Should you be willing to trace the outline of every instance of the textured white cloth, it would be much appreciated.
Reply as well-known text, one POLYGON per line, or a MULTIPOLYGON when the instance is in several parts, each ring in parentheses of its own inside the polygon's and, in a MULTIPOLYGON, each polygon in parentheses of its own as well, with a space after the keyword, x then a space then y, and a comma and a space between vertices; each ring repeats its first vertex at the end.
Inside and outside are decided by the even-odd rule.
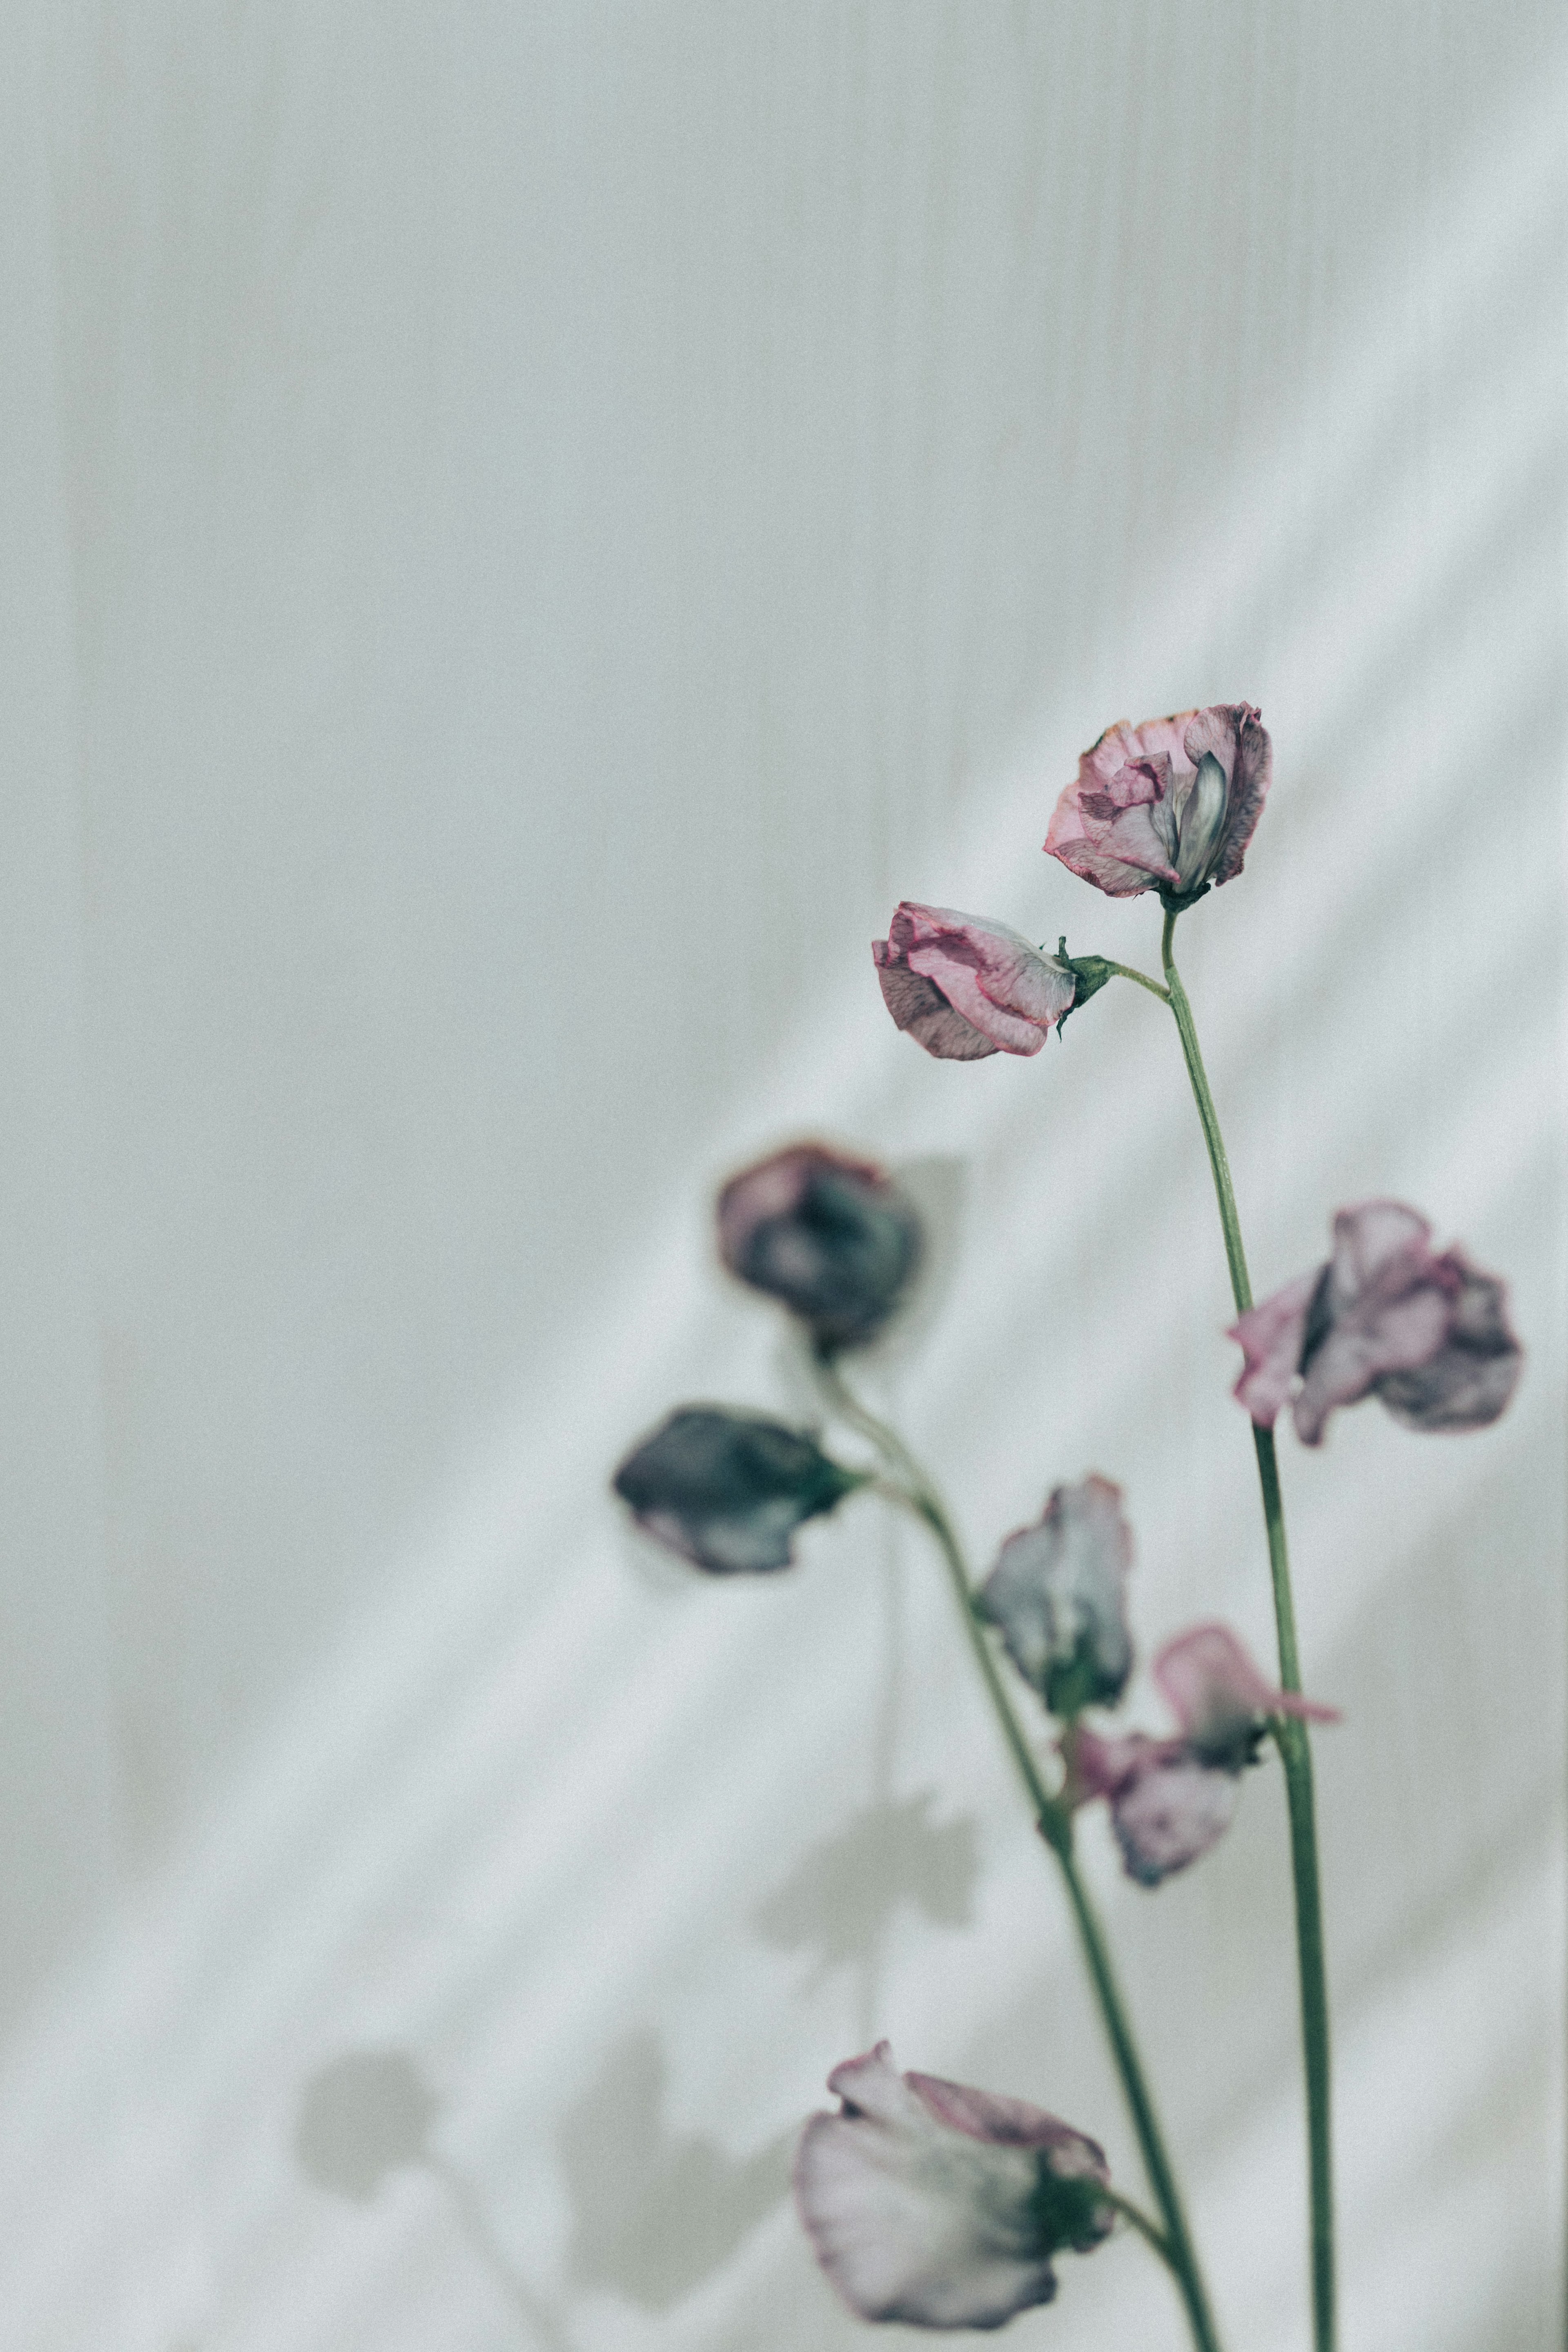
MULTIPOLYGON (((1207 1167, 1170 1023, 1143 995, 1109 987, 1034 1059, 938 1065, 893 1031, 868 944, 901 898, 957 907, 1142 965, 1157 959, 1158 913, 1110 903, 1039 855, 1079 751, 1115 719, 1247 698, 1275 741, 1275 783, 1243 875, 1183 919, 1184 970, 1226 1128, 1260 1295, 1320 1260, 1331 1211, 1373 1194, 1408 1200, 1512 1283, 1524 1383, 1507 1419, 1482 1435, 1421 1438, 1369 1406, 1340 1415, 1320 1456, 1282 1433, 1307 1687, 1345 1714, 1316 1739, 1335 2001, 1346 2352, 1541 2352, 1563 2312, 1563 39, 1544 0, 16 0, 0 84, 0 2283, 6 2343, 22 2352, 789 2352, 857 2342, 783 2200, 789 2136, 852 2051, 892 2038, 902 2063, 1037 2101, 1137 2179, 1058 1890, 1013 1790, 919 1532, 863 1504, 807 1532, 803 1567, 741 1590, 651 1570, 606 1496, 626 1446, 684 1398, 800 1409, 769 1311, 712 1269, 706 1216, 733 1166, 798 1133, 820 1132, 913 1169, 941 1209, 939 1290, 869 1377, 938 1469, 982 1570, 1055 1484, 1097 1471, 1123 1486, 1137 1538, 1130 1605, 1142 1658, 1195 1617, 1225 1617, 1268 1664, 1269 1602, 1207 1167)), ((1297 2352, 1306 2342, 1302 2148, 1282 1805, 1276 1771, 1256 1776, 1227 1839, 1186 1876, 1146 1895, 1087 1839, 1232 2352, 1297 2352)), ((1052 2310, 1015 2324, 1061 2352, 1183 2342, 1169 2284, 1134 2242, 1064 2263, 1052 2310)))

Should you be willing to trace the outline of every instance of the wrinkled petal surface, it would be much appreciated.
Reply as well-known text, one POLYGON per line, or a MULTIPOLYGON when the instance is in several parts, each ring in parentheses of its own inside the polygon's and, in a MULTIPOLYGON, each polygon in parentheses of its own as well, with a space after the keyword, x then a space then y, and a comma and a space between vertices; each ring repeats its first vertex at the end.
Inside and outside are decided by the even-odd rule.
POLYGON ((1045 843, 1046 851, 1110 896, 1125 896, 1157 887, 1182 899, 1238 875, 1268 788, 1271 762, 1269 740, 1252 705, 1209 706, 1134 726, 1122 720, 1110 727, 1080 759, 1078 777, 1060 795, 1045 843))
POLYGON ((998 1050, 1032 1056, 1071 1006, 1076 990, 1074 974, 1054 958, 1043 954, 1011 927, 963 915, 956 910, 903 902, 894 913, 888 940, 873 942, 873 953, 885 1002, 894 1020, 937 1058, 975 1059, 998 1050))
POLYGON ((805 1520, 829 1511, 865 1479, 828 1458, 809 1435, 767 1417, 721 1407, 689 1406, 678 1409, 628 1455, 615 1475, 613 1486, 645 1531, 690 1564, 710 1573, 768 1572, 791 1564, 795 1532, 805 1520))
POLYGON ((1470 1267, 1460 1249, 1447 1254, 1447 1264, 1460 1276, 1450 1325, 1443 1345, 1423 1364, 1378 1376, 1373 1391, 1385 1408, 1408 1427, 1432 1433, 1457 1432, 1489 1426, 1509 1404, 1522 1367, 1522 1350, 1508 1321, 1506 1285, 1470 1267))
POLYGON ((1236 1634, 1223 1624, 1206 1622, 1168 1641, 1152 1662, 1152 1675, 1179 1721, 1188 1752, 1205 1763, 1237 1769, 1248 1760, 1258 1730, 1268 1717, 1280 1714, 1323 1722, 1339 1720, 1337 1710, 1274 1686, 1255 1664, 1236 1634))
POLYGON ((817 2114, 805 2126, 794 2172, 797 2205, 817 2258, 846 2302, 863 2317, 931 2328, 995 2328, 1022 2309, 1050 2300, 1057 2287, 1050 2256, 1066 2244, 1085 2252, 1110 2232, 1114 2213, 1091 2193, 1109 2178, 1102 2152, 1091 2140, 1028 2104, 921 2075, 900 2075, 886 2042, 834 2070, 827 2087, 843 2101, 840 2114, 817 2114))
POLYGON ((1258 1423, 1269 1426, 1292 1391, 1294 1424, 1304 1444, 1318 1445, 1332 1411, 1374 1393, 1407 1425, 1430 1431, 1484 1427, 1503 1411, 1517 1381, 1522 1355, 1508 1320, 1505 1286, 1473 1267, 1460 1250, 1433 1254, 1427 1220, 1402 1203, 1376 1200, 1340 1213, 1334 1220, 1334 1254, 1325 1265, 1294 1282, 1239 1319, 1231 1333, 1243 1346, 1245 1362, 1235 1393, 1258 1423))
POLYGON ((731 1274, 784 1304, 807 1326, 816 1340, 832 1347, 860 1345, 876 1337, 901 1305, 921 1261, 923 1236, 916 1208, 879 1168, 807 1141, 774 1153, 733 1177, 719 1195, 717 1218, 720 1255, 731 1274))
POLYGON ((1112 1704, 1120 1697, 1131 1669, 1132 1646, 1125 1617, 1125 1588, 1132 1555, 1131 1533, 1121 1508, 1121 1489, 1102 1477, 1093 1476, 1053 1490, 1039 1522, 1009 1537, 976 1600, 980 1612, 998 1627, 1013 1662, 1055 1715, 1074 1716, 1085 1706, 1112 1704))

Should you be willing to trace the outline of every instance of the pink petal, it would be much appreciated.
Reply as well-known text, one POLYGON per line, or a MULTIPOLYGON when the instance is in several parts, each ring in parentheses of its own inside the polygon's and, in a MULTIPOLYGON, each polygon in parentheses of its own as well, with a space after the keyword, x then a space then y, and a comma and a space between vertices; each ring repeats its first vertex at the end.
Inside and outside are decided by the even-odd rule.
POLYGON ((1152 1887, 1196 1860, 1215 1843, 1232 1820, 1238 1784, 1233 1776, 1184 1754, 1138 1775, 1112 1802, 1112 1823, 1128 1873, 1140 1884, 1152 1887))
POLYGON ((1200 1751, 1224 1751, 1244 1739, 1270 1715, 1288 1714, 1310 1720, 1336 1721, 1339 1711, 1281 1690, 1268 1681, 1231 1630, 1218 1622, 1196 1626, 1165 1643, 1152 1663, 1152 1677, 1175 1715, 1189 1746, 1200 1751))
POLYGON ((1296 1382, 1309 1311, 1322 1270, 1314 1269, 1246 1312, 1228 1333, 1244 1347, 1244 1367, 1234 1391, 1257 1424, 1270 1428, 1296 1382))
POLYGON ((1216 887, 1241 872, 1245 855, 1262 811, 1271 778, 1271 744, 1258 710, 1246 703, 1233 706, 1213 706, 1195 713, 1184 739, 1187 758, 1196 766, 1205 751, 1214 753, 1226 772, 1228 788, 1226 819, 1218 853, 1210 877, 1216 887))
POLYGON ((1427 1221, 1402 1204, 1376 1200, 1341 1213, 1334 1219, 1334 1245, 1320 1335, 1309 1326, 1302 1363, 1303 1381, 1292 1411, 1298 1433, 1305 1444, 1319 1444, 1330 1412, 1365 1396, 1384 1374, 1414 1370, 1441 1351, 1454 1326, 1462 1278, 1449 1262, 1432 1256, 1427 1221))
POLYGON ((1144 1771, 1157 1764, 1173 1760, 1185 1752, 1181 1740, 1155 1742, 1141 1732, 1104 1738, 1085 1723, 1075 1727, 1069 1750, 1073 1801, 1085 1803, 1101 1796, 1112 1798, 1144 1771))
POLYGON ((1510 1399, 1522 1365, 1522 1351, 1508 1320, 1506 1286, 1500 1280, 1473 1270, 1462 1252, 1455 1248, 1441 1261, 1459 1280, 1452 1323, 1443 1347, 1424 1363, 1413 1369, 1379 1375, 1373 1387, 1381 1403, 1406 1426, 1426 1432, 1457 1432, 1487 1426, 1498 1418, 1510 1399))
MULTIPOLYGON (((1042 2241, 1038 2205, 1042 2159, 1064 2177, 1106 2178, 1103 2157, 1094 2144, 1037 2108, 933 2078, 899 2075, 887 2042, 836 2069, 828 2084, 845 2101, 842 2114, 814 2116, 803 2132, 794 2176, 798 2209, 821 2265, 849 2306, 863 2317, 929 2327, 995 2327, 1021 2309, 1050 2300, 1057 2282, 1042 2241)), ((1113 2217, 1110 2207, 1090 2208, 1085 2247, 1110 2230, 1113 2217)))
POLYGON ((903 901, 894 914, 887 941, 872 943, 884 998, 898 1026, 906 1028, 938 1058, 973 1059, 996 1049, 1032 1056, 1071 1006, 1078 984, 1071 971, 1042 953, 1009 926, 966 916, 956 910, 903 901))

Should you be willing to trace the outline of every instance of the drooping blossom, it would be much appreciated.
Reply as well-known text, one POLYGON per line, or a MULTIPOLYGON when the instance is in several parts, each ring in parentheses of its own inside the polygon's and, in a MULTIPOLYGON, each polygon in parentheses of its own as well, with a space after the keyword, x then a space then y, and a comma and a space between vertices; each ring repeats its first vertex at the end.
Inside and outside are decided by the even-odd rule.
POLYGON ((994 2328, 1026 2307, 1050 2301, 1058 2286, 1051 2258, 1066 2248, 1086 2253, 1110 2233, 1116 2215, 1100 2191, 1110 2185, 1106 2159, 1097 2144, 1054 2116, 1023 2101, 916 2074, 900 2074, 886 2042, 836 2068, 827 2080, 842 2111, 814 2115, 803 2132, 794 2172, 797 2207, 821 2266, 849 2306, 863 2318, 931 2328, 994 2328))
POLYGON ((1180 1736, 1157 1741, 1139 1733, 1107 1738, 1080 1725, 1070 1739, 1070 1785, 1077 1802, 1105 1797, 1128 1874, 1151 1888, 1200 1857, 1215 1844, 1233 1818, 1240 1773, 1255 1760, 1269 1717, 1287 1715, 1316 1721, 1337 1721, 1337 1711, 1268 1684, 1233 1633, 1220 1624, 1204 1624, 1173 1638, 1152 1662, 1152 1676, 1181 1726, 1180 1736))
POLYGON ((1121 1510, 1121 1488, 1096 1475, 1053 1490, 1039 1521, 1008 1538, 976 1600, 977 1612, 998 1627, 1012 1660, 1054 1715, 1071 1718, 1085 1706, 1115 1704, 1125 1686, 1132 1664, 1132 1646, 1125 1618, 1125 1588, 1132 1553, 1131 1532, 1121 1510))
POLYGON ((1238 875, 1270 782, 1271 747, 1257 709, 1246 703, 1192 709, 1135 726, 1117 721, 1080 757, 1078 778, 1060 794, 1044 847, 1083 878, 1114 897, 1158 888, 1166 906, 1180 906, 1238 875))
POLYGON ((1072 1006, 1077 988, 1076 977, 1061 960, 1043 953, 1011 927, 943 908, 903 901, 894 912, 888 939, 872 942, 872 950, 885 1003, 897 1026, 911 1034, 933 1057, 969 1061, 1003 1051, 1022 1055, 1034 1055, 1072 1006))
POLYGON ((824 1454, 810 1435, 764 1416, 731 1408, 698 1405, 679 1408, 628 1455, 615 1474, 613 1487, 647 1534, 700 1570, 717 1574, 771 1571, 791 1564, 795 1532, 805 1520, 830 1512, 842 1498, 867 1482, 865 1474, 847 1469, 824 1454))
POLYGON ((1269 1428, 1288 1401, 1301 1441, 1317 1446, 1332 1411, 1373 1394, 1406 1427, 1435 1432, 1476 1429, 1495 1421, 1510 1400, 1523 1356, 1509 1323, 1505 1284, 1474 1268, 1458 1247, 1434 1255, 1429 1222, 1402 1203, 1375 1200, 1336 1214, 1331 1258, 1243 1315, 1230 1333, 1244 1348, 1245 1364, 1235 1391, 1255 1423, 1269 1428))
POLYGON ((817 1344, 830 1349, 863 1344, 876 1337, 900 1306, 921 1261, 923 1237, 919 1214, 906 1194, 877 1166, 807 1142, 783 1149, 737 1174, 722 1189, 717 1205, 719 1247, 723 1262, 741 1280, 779 1300, 807 1327, 817 1344))

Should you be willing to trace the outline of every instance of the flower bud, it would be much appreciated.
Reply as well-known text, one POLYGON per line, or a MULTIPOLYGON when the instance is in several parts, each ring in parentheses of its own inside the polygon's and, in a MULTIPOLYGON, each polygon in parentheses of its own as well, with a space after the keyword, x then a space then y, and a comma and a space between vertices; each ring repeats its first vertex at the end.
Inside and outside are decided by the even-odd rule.
POLYGON ((897 1027, 910 1034, 934 1058, 981 1059, 1000 1050, 1021 1055, 1036 1055, 1074 1003, 1077 984, 1072 971, 1006 925, 967 916, 952 909, 903 901, 895 912, 887 940, 873 942, 872 950, 885 1002, 897 1027))
POLYGON ((764 1416, 731 1408, 699 1405, 679 1408, 628 1455, 614 1475, 613 1487, 647 1534, 692 1565, 710 1573, 766 1572, 790 1565, 794 1533, 804 1521, 830 1512, 843 1497, 867 1483, 867 1474, 847 1469, 824 1454, 811 1436, 764 1416))
POLYGON ((720 1194, 717 1210, 720 1253, 726 1266, 742 1280, 778 1300, 805 1324, 818 1346, 828 1350, 864 1344, 876 1337, 900 1306, 921 1257, 921 1221, 912 1203, 879 1168, 806 1142, 780 1151, 733 1177, 720 1194))
POLYGON ((1120 1698, 1131 1669, 1132 1646, 1125 1618, 1125 1585, 1131 1559, 1131 1532, 1121 1510, 1121 1489, 1093 1475, 1074 1486, 1055 1488, 1038 1522, 1011 1536, 1002 1546, 996 1564, 976 1598, 976 1612, 995 1624, 1015 1664, 1054 1715, 1071 1719, 1085 1706, 1112 1705, 1120 1698))

